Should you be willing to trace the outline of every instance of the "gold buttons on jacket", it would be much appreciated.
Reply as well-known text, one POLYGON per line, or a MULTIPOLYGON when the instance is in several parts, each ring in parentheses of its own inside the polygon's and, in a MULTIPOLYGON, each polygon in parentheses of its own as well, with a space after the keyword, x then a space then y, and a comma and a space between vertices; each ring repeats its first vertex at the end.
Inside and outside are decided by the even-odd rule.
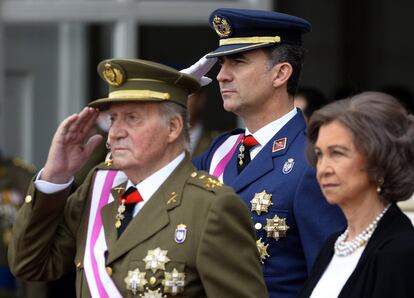
POLYGON ((113 272, 112 268, 108 266, 105 268, 108 275, 111 276, 113 272))
POLYGON ((32 196, 31 195, 27 195, 25 198, 25 203, 29 204, 30 203, 32 202, 32 196))
POLYGON ((156 282, 157 281, 155 277, 153 276, 152 276, 149 281, 150 285, 154 285, 156 282))
POLYGON ((80 263, 79 261, 76 265, 76 269, 79 269, 77 270, 81 269, 82 265, 81 261, 80 263))

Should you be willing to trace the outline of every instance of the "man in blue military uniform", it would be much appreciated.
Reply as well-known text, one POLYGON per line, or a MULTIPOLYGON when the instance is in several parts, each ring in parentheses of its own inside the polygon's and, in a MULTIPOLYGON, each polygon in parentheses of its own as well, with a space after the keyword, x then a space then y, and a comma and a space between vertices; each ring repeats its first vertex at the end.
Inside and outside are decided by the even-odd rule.
POLYGON ((304 152, 306 144, 306 124, 301 111, 294 108, 293 100, 304 58, 304 50, 301 45, 302 34, 310 31, 310 24, 304 19, 280 13, 268 11, 233 9, 218 9, 209 16, 210 24, 220 38, 220 46, 205 57, 210 58, 218 58, 222 68, 217 76, 225 110, 235 113, 245 122, 246 130, 241 129, 219 136, 205 153, 194 160, 196 166, 218 177, 227 184, 233 187, 250 209, 257 236, 257 247, 261 255, 264 275, 270 297, 295 297, 304 281, 321 246, 328 235, 344 226, 343 214, 335 207, 328 205, 323 197, 317 184, 314 171, 307 163, 304 152))

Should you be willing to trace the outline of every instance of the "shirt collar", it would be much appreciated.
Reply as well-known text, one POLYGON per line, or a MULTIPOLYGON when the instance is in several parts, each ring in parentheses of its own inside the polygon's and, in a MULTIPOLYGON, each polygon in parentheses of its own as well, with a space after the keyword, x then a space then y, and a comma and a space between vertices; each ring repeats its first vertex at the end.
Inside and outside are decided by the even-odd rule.
POLYGON ((185 152, 183 152, 169 163, 165 166, 146 178, 136 185, 134 185, 129 179, 126 189, 127 189, 131 186, 135 186, 138 190, 142 197, 145 202, 149 200, 175 169, 184 158, 185 156, 185 152))
POLYGON ((267 124, 263 127, 261 128, 253 134, 246 128, 245 131, 245 135, 247 135, 252 134, 257 141, 259 142, 260 146, 264 146, 272 139, 275 134, 279 132, 282 127, 297 114, 297 110, 298 109, 294 108, 292 110, 280 118, 273 121, 267 124))

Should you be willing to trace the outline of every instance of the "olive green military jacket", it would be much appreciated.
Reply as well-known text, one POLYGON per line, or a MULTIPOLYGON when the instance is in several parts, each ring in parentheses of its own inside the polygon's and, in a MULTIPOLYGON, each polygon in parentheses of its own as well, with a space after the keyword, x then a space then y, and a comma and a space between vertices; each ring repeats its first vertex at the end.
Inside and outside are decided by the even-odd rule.
MULTIPOLYGON (((112 190, 114 201, 103 207, 101 213, 107 247, 106 264, 108 272, 123 297, 139 297, 147 291, 163 293, 167 292, 162 283, 166 273, 175 270, 185 274, 184 292, 173 297, 220 297, 236 298, 251 297, 258 298, 268 296, 262 275, 251 220, 247 208, 232 190, 204 172, 196 172, 187 156, 129 224, 118 240, 115 225, 115 218, 119 204, 119 194, 114 186, 112 190), (166 251, 170 261, 165 264, 165 269, 154 272, 145 269, 145 258, 149 251, 159 248, 166 251), (142 272, 146 272, 146 289, 135 294, 127 288, 125 279, 130 271, 138 268, 142 272), (186 225, 187 234, 184 243, 177 243, 175 239, 177 226, 181 224, 186 225)), ((35 190, 32 183, 28 193, 33 198, 26 198, 26 202, 19 211, 13 233, 13 237, 9 250, 9 261, 13 274, 28 280, 49 280, 57 278, 76 264, 77 270, 76 288, 78 297, 91 297, 83 268, 83 262, 90 204, 90 195, 96 171, 107 167, 100 165, 90 173, 84 184, 67 200, 68 189, 52 195, 47 195, 35 190)), ((161 297, 155 295, 146 297, 161 297)), ((164 297, 171 297, 168 293, 164 297)))

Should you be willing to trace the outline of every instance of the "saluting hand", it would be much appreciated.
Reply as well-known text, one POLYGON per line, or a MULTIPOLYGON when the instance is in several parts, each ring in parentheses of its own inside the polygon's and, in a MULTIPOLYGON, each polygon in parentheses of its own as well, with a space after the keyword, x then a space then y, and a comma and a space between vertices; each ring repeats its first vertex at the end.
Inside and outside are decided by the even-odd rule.
POLYGON ((49 151, 48 157, 40 179, 50 182, 60 184, 68 182, 71 177, 78 171, 79 171, 89 158, 96 147, 102 140, 102 136, 97 134, 87 139, 90 131, 94 126, 100 111, 86 106, 80 113, 71 115, 61 122, 53 138, 49 151))

